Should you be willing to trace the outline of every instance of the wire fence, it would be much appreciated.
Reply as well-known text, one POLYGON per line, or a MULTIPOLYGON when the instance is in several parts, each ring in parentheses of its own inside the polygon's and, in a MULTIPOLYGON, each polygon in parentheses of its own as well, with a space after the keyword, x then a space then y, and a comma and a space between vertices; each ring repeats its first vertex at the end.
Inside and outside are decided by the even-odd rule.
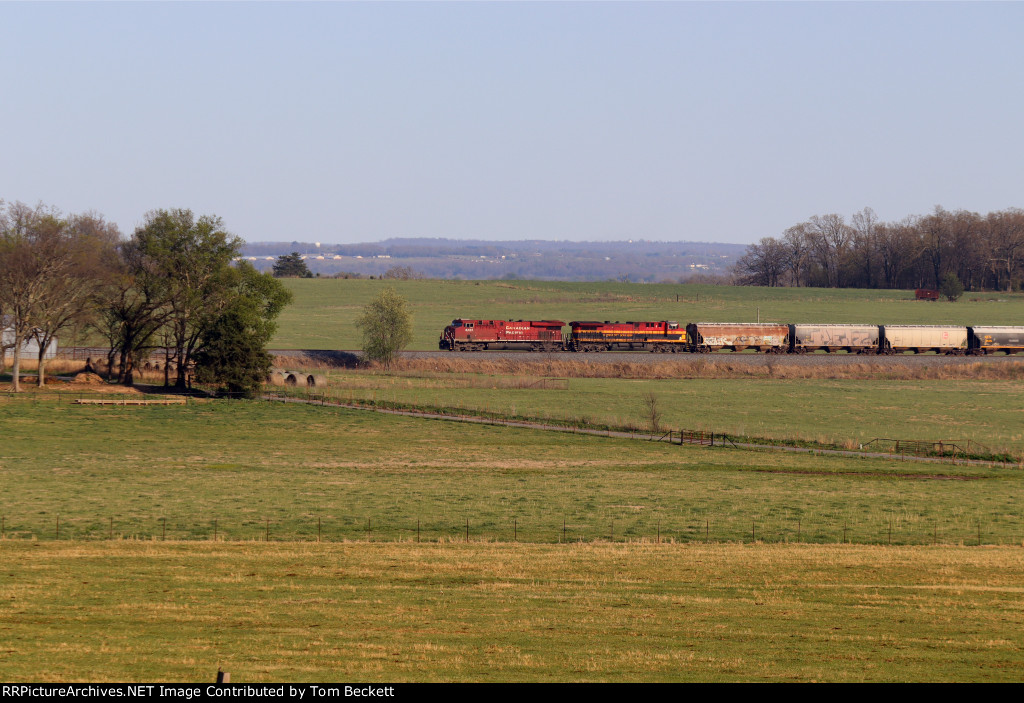
POLYGON ((641 520, 623 519, 599 520, 578 515, 541 519, 514 516, 497 520, 493 517, 382 519, 378 518, 304 516, 292 519, 141 517, 24 517, 0 515, 0 541, 21 540, 48 541, 66 540, 87 541, 119 540, 255 542, 474 542, 547 544, 566 543, 778 543, 889 545, 1024 546, 1024 520, 983 520, 964 517, 956 520, 895 518, 887 520, 813 519, 765 519, 707 515, 702 518, 641 520))

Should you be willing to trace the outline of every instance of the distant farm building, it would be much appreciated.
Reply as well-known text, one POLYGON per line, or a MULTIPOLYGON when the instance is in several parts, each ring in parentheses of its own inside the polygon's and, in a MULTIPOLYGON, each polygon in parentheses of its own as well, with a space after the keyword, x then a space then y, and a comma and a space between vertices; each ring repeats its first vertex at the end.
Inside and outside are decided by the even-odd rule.
MULTIPOLYGON (((21 351, 22 357, 33 358, 38 358, 39 350, 39 344, 34 338, 30 337, 22 341, 21 351)), ((14 332, 12 327, 4 326, 0 332, 0 343, 7 351, 7 353, 12 353, 14 344, 14 332)), ((56 355, 58 346, 56 337, 51 340, 44 356, 45 359, 53 359, 56 355)))

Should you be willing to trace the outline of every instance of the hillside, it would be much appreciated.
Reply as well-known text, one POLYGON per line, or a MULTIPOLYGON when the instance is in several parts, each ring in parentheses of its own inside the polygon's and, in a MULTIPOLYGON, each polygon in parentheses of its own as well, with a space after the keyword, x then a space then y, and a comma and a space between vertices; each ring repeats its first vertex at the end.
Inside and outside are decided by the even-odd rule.
POLYGON ((610 280, 642 282, 680 281, 701 275, 719 276, 728 274, 737 259, 746 249, 745 245, 697 242, 655 242, 640 240, 614 242, 488 241, 435 239, 390 239, 383 242, 343 245, 302 242, 258 242, 245 245, 242 253, 260 270, 269 270, 277 256, 294 252, 302 254, 314 275, 331 276, 343 272, 379 276, 393 266, 409 267, 422 277, 453 279, 528 279, 569 281, 610 280))

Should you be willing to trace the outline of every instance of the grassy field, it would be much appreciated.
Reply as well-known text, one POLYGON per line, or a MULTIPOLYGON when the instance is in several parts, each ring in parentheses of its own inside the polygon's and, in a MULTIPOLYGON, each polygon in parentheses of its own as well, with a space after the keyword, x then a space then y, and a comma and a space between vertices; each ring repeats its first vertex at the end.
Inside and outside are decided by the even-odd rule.
MULTIPOLYGON (((223 667, 236 682, 353 680, 478 681, 1016 681, 1024 661, 1024 516, 1020 509, 1024 471, 689 446, 402 417, 355 410, 252 402, 196 401, 177 407, 86 407, 28 394, 0 399, 0 635, 4 642, 0 678, 6 680, 203 681, 223 667)), ((646 427, 645 394, 654 393, 665 426, 853 445, 871 438, 966 439, 1021 453, 1020 380, 1015 374, 856 373, 850 378, 762 376, 707 365, 690 378, 657 377, 615 366, 618 378, 566 377, 540 383, 549 369, 331 371, 330 392, 342 397, 646 427)), ((978 296, 958 305, 914 303, 907 293, 595 284, 412 281, 394 283, 414 304, 417 348, 433 349, 440 329, 454 316, 583 319, 751 320, 856 321, 1011 323, 1024 318, 1024 296, 978 296)), ((273 345, 285 348, 356 348, 354 317, 383 284, 377 281, 288 281, 298 294, 273 345)))
POLYGON ((6 437, 0 459, 0 514, 6 539, 144 539, 317 540, 416 540, 448 541, 473 541, 733 541, 904 544, 1022 544, 1024 520, 1017 505, 1024 483, 1020 470, 938 465, 687 446, 401 417, 330 408, 216 401, 169 407, 92 407, 17 399, 0 402, 0 424, 6 437))
POLYGON ((775 545, 596 545, 324 544, 40 543, 0 541, 0 632, 4 633, 0 677, 5 681, 212 681, 218 667, 231 673, 233 683, 280 681, 1019 681, 1024 659, 1024 554, 1021 549, 775 545))
POLYGON ((757 320, 783 322, 827 322, 913 324, 1021 324, 1024 319, 1024 294, 968 293, 957 304, 914 301, 912 291, 729 287, 661 284, 579 283, 524 281, 450 281, 432 280, 398 281, 327 279, 288 279, 284 282, 295 295, 294 303, 285 309, 271 347, 286 349, 359 349, 360 339, 353 323, 361 310, 384 286, 391 286, 409 300, 414 319, 412 350, 434 350, 443 327, 456 317, 472 319, 651 320, 671 319, 683 323, 698 321, 748 322, 757 320))
POLYGON ((655 395, 663 427, 712 431, 750 437, 817 442, 854 449, 876 438, 973 441, 996 453, 1024 456, 1024 424, 1021 419, 1020 381, 965 380, 704 378, 676 379, 578 378, 555 379, 514 375, 368 372, 347 370, 328 373, 327 395, 341 399, 384 401, 431 407, 458 408, 473 412, 590 423, 603 426, 649 428, 647 397, 655 395))

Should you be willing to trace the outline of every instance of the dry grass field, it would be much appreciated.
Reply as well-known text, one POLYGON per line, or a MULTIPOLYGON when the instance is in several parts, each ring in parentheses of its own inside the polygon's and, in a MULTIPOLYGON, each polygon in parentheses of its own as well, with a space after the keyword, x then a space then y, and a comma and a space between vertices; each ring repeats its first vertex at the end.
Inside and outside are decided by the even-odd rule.
POLYGON ((41 543, 0 541, 0 628, 3 644, 0 677, 5 681, 211 681, 218 667, 231 673, 233 682, 281 681, 1019 681, 1024 661, 1024 553, 1020 548, 895 548, 841 545, 573 545, 232 543, 41 543))

